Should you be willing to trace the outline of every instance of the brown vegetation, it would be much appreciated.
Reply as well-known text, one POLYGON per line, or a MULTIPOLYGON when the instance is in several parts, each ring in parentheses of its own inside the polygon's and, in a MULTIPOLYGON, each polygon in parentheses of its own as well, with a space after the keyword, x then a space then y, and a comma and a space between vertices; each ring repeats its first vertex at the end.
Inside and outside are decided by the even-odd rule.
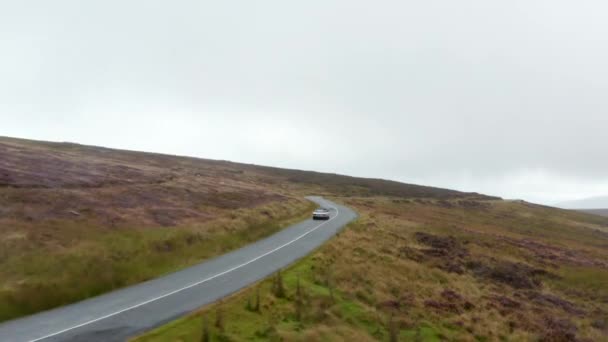
POLYGON ((116 150, 70 144, 47 143, 5 138, 0 138, 0 287, 0 321, 65 304, 150 278, 225 252, 270 234, 281 228, 281 224, 308 213, 314 206, 301 197, 284 191, 279 187, 270 187, 253 172, 246 173, 231 163, 116 150))
MULTIPOLYGON (((264 281, 257 289, 262 289, 262 307, 258 313, 243 309, 252 289, 225 301, 227 324, 222 338, 238 341, 260 338, 293 341, 387 340, 522 341, 600 341, 608 339, 608 268, 600 261, 608 259, 608 238, 601 232, 608 222, 604 218, 524 203, 495 200, 374 197, 343 197, 338 199, 359 210, 360 218, 318 251, 282 274, 285 283, 284 298, 273 296, 273 280, 264 281), (300 303, 298 292, 305 293, 300 303)), ((196 340, 197 335, 189 328, 193 319, 187 317, 142 337, 142 341, 196 340)))
POLYGON ((113 150, 70 144, 46 143, 0 138, 0 218, 0 317, 13 317, 76 300, 158 275, 221 253, 276 231, 281 223, 310 209, 301 196, 311 194, 330 196, 358 210, 360 219, 318 251, 290 268, 216 306, 203 309, 205 320, 197 314, 166 326, 141 339, 167 341, 272 339, 317 341, 324 340, 542 340, 546 341, 607 340, 608 328, 608 221, 602 217, 519 202, 510 202, 487 196, 385 181, 209 160, 113 150), (207 321, 215 312, 215 321, 207 321))
MULTIPOLYGON (((0 280, 0 321, 67 303, 150 278, 225 252, 274 232, 285 222, 308 212, 312 205, 302 198, 309 194, 408 195, 414 198, 455 198, 464 194, 453 191, 387 181, 258 166, 211 160, 118 150, 67 143, 52 143, 0 137, 0 280)), ((486 198, 480 195, 470 195, 476 198, 486 198)))

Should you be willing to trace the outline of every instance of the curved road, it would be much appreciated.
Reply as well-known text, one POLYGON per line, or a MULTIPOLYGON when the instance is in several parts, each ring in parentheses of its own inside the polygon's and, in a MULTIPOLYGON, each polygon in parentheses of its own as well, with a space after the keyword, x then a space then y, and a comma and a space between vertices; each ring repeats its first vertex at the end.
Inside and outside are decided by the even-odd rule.
POLYGON ((123 341, 132 336, 181 316, 202 306, 211 303, 263 278, 303 257, 329 239, 348 223, 356 218, 356 213, 350 209, 319 197, 309 197, 309 199, 325 207, 331 208, 331 218, 326 221, 314 221, 310 219, 294 225, 271 236, 229 253, 177 272, 149 281, 70 305, 0 324, 0 341, 28 342, 83 341, 123 341))

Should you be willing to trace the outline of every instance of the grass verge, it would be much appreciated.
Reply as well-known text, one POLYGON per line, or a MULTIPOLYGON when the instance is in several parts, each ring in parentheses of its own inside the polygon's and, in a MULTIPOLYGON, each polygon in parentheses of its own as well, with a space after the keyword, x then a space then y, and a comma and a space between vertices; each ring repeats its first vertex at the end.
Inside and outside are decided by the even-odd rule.
POLYGON ((73 222, 50 222, 64 234, 71 231, 82 236, 74 236, 75 244, 63 246, 48 246, 41 248, 22 249, 18 244, 8 245, 1 263, 0 276, 3 280, 3 286, 0 290, 0 322, 75 302, 116 289, 154 278, 238 248, 252 242, 270 235, 291 224, 308 217, 316 204, 302 200, 267 204, 258 208, 233 210, 217 219, 200 224, 167 228, 161 227, 112 230, 84 229, 73 222))
POLYGON ((175 341, 366 341, 370 340, 393 341, 545 341, 606 340, 608 336, 608 298, 604 298, 606 285, 608 234, 602 232, 608 221, 589 216, 523 203, 469 200, 415 200, 378 197, 374 198, 342 198, 347 205, 355 208, 361 215, 358 220, 318 250, 282 272, 232 296, 134 339, 138 342, 175 341))

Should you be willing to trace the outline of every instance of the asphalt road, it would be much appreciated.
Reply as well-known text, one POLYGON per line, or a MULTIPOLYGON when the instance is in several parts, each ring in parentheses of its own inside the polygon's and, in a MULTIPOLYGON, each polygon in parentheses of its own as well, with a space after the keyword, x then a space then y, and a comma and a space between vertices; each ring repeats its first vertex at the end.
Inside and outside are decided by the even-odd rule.
POLYGON ((310 219, 294 225, 269 237, 224 255, 166 276, 63 307, 0 324, 0 341, 28 342, 41 341, 47 342, 62 341, 123 341, 130 337, 174 319, 207 304, 211 303, 269 275, 306 255, 330 238, 349 222, 356 218, 356 213, 350 209, 319 197, 310 197, 310 199, 325 207, 331 208, 331 219, 324 221, 314 221, 310 219))

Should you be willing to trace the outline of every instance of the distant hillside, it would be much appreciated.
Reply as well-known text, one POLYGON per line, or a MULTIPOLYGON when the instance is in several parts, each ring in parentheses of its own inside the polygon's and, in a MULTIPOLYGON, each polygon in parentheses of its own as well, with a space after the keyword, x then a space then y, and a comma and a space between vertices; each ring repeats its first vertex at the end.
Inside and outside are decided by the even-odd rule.
POLYGON ((307 218, 313 207, 303 196, 314 194, 336 196, 389 196, 405 198, 454 199, 462 198, 485 200, 493 197, 375 179, 357 178, 339 175, 268 167, 223 161, 119 150, 68 143, 55 143, 0 137, 0 280, 0 321, 61 305, 154 277, 229 251, 275 232, 290 221, 307 218))
MULTIPOLYGON (((497 199, 495 197, 438 188, 408 184, 388 180, 354 177, 309 171, 293 170, 216 160, 119 150, 68 143, 53 143, 0 137, 0 153, 3 157, 0 161, 0 187, 27 189, 98 189, 113 187, 125 187, 155 185, 161 186, 177 182, 184 184, 197 180, 206 180, 188 190, 196 192, 203 191, 208 193, 223 187, 229 190, 237 184, 247 183, 246 189, 253 190, 253 184, 265 186, 270 189, 277 185, 296 185, 317 186, 321 191, 339 194, 351 193, 359 195, 382 195, 404 197, 437 198, 476 197, 482 199, 497 199)), ((255 195, 257 200, 265 198, 255 195)), ((205 198, 211 202, 217 199, 205 198)))
POLYGON ((602 196, 596 197, 588 198, 577 200, 561 202, 556 204, 555 206, 560 208, 569 209, 603 209, 608 208, 608 196, 602 196))
POLYGON ((580 209, 579 211, 587 212, 588 213, 597 215, 606 216, 608 217, 608 209, 580 209))

